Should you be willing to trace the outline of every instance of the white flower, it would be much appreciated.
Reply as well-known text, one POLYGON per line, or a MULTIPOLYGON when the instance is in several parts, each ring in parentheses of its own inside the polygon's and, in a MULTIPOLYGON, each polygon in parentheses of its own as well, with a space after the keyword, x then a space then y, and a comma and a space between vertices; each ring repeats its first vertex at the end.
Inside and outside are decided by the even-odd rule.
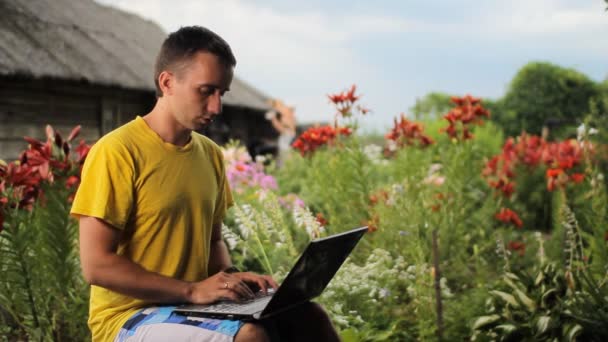
POLYGON ((442 164, 436 163, 434 163, 430 165, 427 175, 429 176, 434 174, 441 170, 442 168, 442 164))
POLYGON ((370 159, 372 163, 377 164, 385 164, 386 160, 384 158, 383 160, 382 151, 382 147, 378 145, 374 144, 370 144, 363 147, 362 152, 370 159))
POLYGON ((440 280, 440 286, 441 292, 443 297, 448 298, 452 297, 453 295, 447 284, 447 279, 443 277, 440 280))
POLYGON ((429 176, 423 180, 423 183, 426 184, 431 184, 436 186, 440 186, 444 183, 446 178, 437 174, 431 174, 433 175, 429 176))
POLYGON ((381 288, 378 293, 380 298, 385 298, 389 296, 391 292, 389 289, 385 288, 381 288))
POLYGON ((222 224, 222 234, 226 243, 227 243, 229 250, 234 250, 238 244, 239 243, 239 239, 237 235, 233 232, 224 224, 222 224))
POLYGON ((392 192, 396 194, 400 194, 404 192, 405 188, 402 184, 398 183, 392 185, 392 192))
POLYGON ((585 125, 583 122, 577 129, 577 139, 580 140, 582 139, 584 135, 586 130, 585 129, 585 125))
POLYGON ((235 162, 249 162, 252 160, 251 157, 244 146, 230 146, 222 149, 223 154, 224 158, 228 164, 235 162))
POLYGON ((599 131, 595 128, 590 127, 590 128, 587 129, 584 123, 577 128, 577 140, 580 141, 586 136, 584 135, 594 135, 598 133, 599 131))
POLYGON ((251 231, 247 226, 243 224, 239 224, 238 227, 241 234, 246 241, 249 237, 251 233, 251 231))
POLYGON ((303 207, 295 206, 293 211, 293 215, 295 223, 306 230, 311 239, 319 238, 325 231, 325 228, 320 224, 316 218, 307 207, 303 207))

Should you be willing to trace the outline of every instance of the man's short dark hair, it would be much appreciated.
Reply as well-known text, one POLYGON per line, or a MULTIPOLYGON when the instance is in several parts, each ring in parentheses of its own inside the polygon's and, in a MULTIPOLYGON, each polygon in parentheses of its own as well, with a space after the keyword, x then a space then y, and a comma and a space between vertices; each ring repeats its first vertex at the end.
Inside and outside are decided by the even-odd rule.
POLYGON ((169 35, 162 44, 161 48, 156 60, 154 74, 157 97, 162 97, 162 92, 159 85, 158 80, 160 73, 166 70, 177 66, 181 63, 185 62, 198 52, 208 52, 216 55, 225 66, 233 68, 236 64, 236 60, 230 47, 226 41, 217 34, 206 28, 199 26, 183 27, 169 35))

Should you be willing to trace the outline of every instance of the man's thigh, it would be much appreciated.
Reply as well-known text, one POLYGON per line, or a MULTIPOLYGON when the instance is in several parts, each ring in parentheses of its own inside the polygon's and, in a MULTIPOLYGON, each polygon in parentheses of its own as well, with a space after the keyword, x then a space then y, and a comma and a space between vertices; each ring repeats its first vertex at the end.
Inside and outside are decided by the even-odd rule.
POLYGON ((176 307, 169 306, 155 307, 145 309, 133 315, 125 324, 121 329, 114 342, 135 341, 168 341, 172 342, 191 341, 200 341, 219 342, 232 341, 244 323, 239 321, 194 317, 180 315, 173 312, 176 307))
POLYGON ((124 342, 164 342, 168 341, 177 342, 193 341, 214 342, 232 342, 235 337, 199 327, 187 325, 170 323, 160 323, 158 324, 152 324, 139 327, 132 336, 128 337, 124 342))

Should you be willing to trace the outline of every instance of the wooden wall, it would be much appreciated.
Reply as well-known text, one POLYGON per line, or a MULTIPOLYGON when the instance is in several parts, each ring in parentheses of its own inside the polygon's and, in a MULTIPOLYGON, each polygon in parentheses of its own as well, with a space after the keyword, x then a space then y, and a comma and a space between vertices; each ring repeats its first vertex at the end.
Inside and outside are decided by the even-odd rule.
POLYGON ((82 130, 79 138, 91 143, 114 128, 132 119, 135 115, 147 113, 153 106, 155 100, 152 92, 135 91, 53 80, 37 80, 0 77, 0 159, 9 160, 17 158, 20 152, 27 148, 27 143, 22 139, 25 135, 45 141, 45 126, 49 124, 66 136, 75 125, 82 125, 82 130))
MULTIPOLYGON (((49 123, 65 137, 77 125, 82 125, 82 130, 77 142, 84 138, 87 143, 92 143, 111 130, 131 120, 136 116, 148 113, 156 101, 153 92, 130 90, 57 80, 43 79, 36 80, 24 78, 0 76, 0 158, 6 161, 15 160, 28 145, 22 137, 27 136, 46 141, 45 126, 49 123)), ((223 114, 209 127, 200 132, 221 145, 232 139, 238 140, 250 149, 250 152, 262 151, 263 153, 276 152, 276 142, 278 135, 269 121, 264 119, 264 112, 238 106, 225 106, 223 114)))

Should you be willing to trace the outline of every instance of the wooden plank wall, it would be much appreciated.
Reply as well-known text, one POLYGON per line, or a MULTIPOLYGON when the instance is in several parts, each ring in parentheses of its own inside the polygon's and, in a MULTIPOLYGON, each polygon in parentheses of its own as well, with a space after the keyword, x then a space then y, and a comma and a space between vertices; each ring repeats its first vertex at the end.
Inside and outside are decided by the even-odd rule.
POLYGON ((75 125, 82 125, 83 129, 79 138, 91 143, 112 129, 130 120, 137 115, 146 113, 151 109, 154 102, 154 95, 150 92, 134 91, 61 81, 24 79, 0 77, 0 159, 13 160, 27 147, 27 143, 22 139, 25 135, 41 140, 45 140, 45 126, 49 124, 62 133, 65 138, 75 125))
MULTIPOLYGON (((155 102, 154 92, 131 90, 65 81, 44 79, 31 79, 0 76, 0 158, 6 161, 15 160, 28 145, 22 138, 27 136, 46 141, 45 126, 49 123, 65 137, 77 125, 82 125, 83 129, 78 141, 84 138, 87 143, 92 143, 111 130, 131 120, 136 116, 149 113, 155 102)), ((264 113, 243 107, 225 106, 224 112, 212 125, 201 132, 221 145, 232 139, 240 140, 243 145, 250 147, 276 145, 277 134, 270 122, 264 119, 264 113)))

